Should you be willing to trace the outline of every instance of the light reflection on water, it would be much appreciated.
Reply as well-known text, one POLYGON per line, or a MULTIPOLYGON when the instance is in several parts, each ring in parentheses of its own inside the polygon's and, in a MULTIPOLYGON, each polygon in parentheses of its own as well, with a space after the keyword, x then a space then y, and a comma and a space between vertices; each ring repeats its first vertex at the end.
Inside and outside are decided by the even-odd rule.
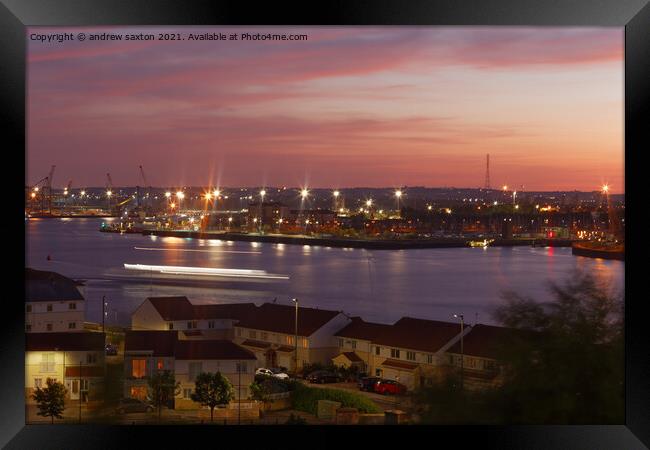
POLYGON ((101 296, 106 295, 109 300, 109 320, 129 324, 131 312, 148 296, 186 295, 193 301, 218 303, 251 301, 255 302, 272 301, 276 296, 280 303, 289 303, 292 297, 300 298, 301 305, 338 310, 378 322, 391 322, 405 316, 450 320, 453 313, 462 313, 473 319, 478 312, 481 323, 492 323, 489 310, 499 303, 501 291, 510 290, 542 300, 548 299, 548 282, 566 280, 577 269, 590 272, 616 290, 623 288, 624 262, 572 256, 570 248, 463 248, 380 251, 255 243, 130 235, 97 232, 102 219, 81 219, 67 220, 50 219, 26 222, 28 265, 36 269, 53 270, 77 279, 88 279, 84 293, 87 299, 88 321, 101 320, 101 296), (221 284, 214 287, 158 284, 152 279, 108 280, 109 276, 120 270, 124 263, 266 270, 271 273, 289 274, 289 282, 221 284), (141 251, 134 247, 160 248, 168 251, 141 251))

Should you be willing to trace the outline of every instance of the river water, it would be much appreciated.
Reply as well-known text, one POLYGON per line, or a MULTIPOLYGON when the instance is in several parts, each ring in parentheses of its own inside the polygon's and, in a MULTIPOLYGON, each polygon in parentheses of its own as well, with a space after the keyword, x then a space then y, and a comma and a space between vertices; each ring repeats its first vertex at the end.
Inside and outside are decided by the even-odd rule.
POLYGON ((293 297, 299 298, 301 306, 338 310, 372 321, 390 323, 404 316, 451 321, 454 313, 463 313, 467 321, 494 324, 490 313, 501 301, 501 293, 509 290, 544 301, 549 299, 548 281, 563 282, 579 271, 590 272, 617 292, 624 288, 624 262, 573 256, 570 248, 544 248, 516 247, 382 250, 347 249, 281 244, 240 242, 102 233, 98 232, 102 219, 31 219, 26 222, 26 257, 28 267, 58 272, 72 278, 85 280, 86 321, 101 322, 102 296, 108 299, 107 324, 129 325, 131 313, 149 296, 185 295, 195 303, 218 303, 275 301, 289 305, 293 297), (289 276, 289 280, 243 279, 235 282, 226 280, 208 285, 180 279, 159 279, 124 269, 124 263, 236 269, 255 269, 289 276))

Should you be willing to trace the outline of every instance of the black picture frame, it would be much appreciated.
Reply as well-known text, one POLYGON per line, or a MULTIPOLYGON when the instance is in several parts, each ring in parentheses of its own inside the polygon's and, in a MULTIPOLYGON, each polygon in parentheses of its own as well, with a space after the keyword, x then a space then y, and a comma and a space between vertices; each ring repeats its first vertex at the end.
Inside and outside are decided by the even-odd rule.
MULTIPOLYGON (((650 107, 650 6, 646 0, 545 0, 423 1, 353 0, 298 4, 271 2, 254 5, 239 1, 164 1, 128 0, 110 1, 88 0, 0 0, 0 115, 5 142, 10 143, 3 151, 4 176, 9 175, 5 215, 0 226, 7 241, 16 245, 16 252, 5 256, 5 285, 12 289, 3 299, 2 360, 0 391, 0 444, 10 448, 129 448, 138 439, 150 446, 195 445, 204 440, 237 439, 243 449, 258 445, 270 447, 341 445, 359 432, 359 428, 329 427, 326 432, 309 428, 268 427, 264 428, 179 426, 161 428, 145 426, 24 425, 24 352, 23 269, 25 242, 12 237, 25 235, 19 218, 24 209, 23 196, 24 176, 20 171, 21 152, 25 152, 25 78, 26 26, 43 25, 324 25, 511 25, 534 26, 602 26, 625 27, 625 166, 627 259, 640 259, 640 218, 642 151, 650 148, 649 128, 644 120, 650 107)), ((650 388, 650 337, 643 311, 644 297, 629 295, 640 290, 642 264, 633 264, 625 270, 626 306, 626 417, 624 425, 595 426, 456 426, 376 427, 362 431, 363 446, 387 446, 391 437, 403 445, 423 445, 445 442, 493 448, 635 449, 650 446, 650 388)))

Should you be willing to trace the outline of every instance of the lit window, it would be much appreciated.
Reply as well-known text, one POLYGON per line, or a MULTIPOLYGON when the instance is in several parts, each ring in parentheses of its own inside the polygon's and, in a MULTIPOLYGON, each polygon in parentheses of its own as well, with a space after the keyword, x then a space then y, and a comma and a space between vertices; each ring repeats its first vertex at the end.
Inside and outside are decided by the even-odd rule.
POLYGON ((42 387, 42 378, 35 378, 34 380, 34 384, 35 388, 39 388, 42 387))
POLYGON ((164 361, 162 359, 158 359, 157 364, 157 369, 160 370, 164 369, 164 361))
POLYGON ((54 353, 43 353, 41 357, 41 364, 40 371, 43 372, 53 372, 55 369, 55 357, 54 353))
POLYGON ((132 361, 132 376, 135 378, 141 378, 145 376, 146 370, 146 360, 144 359, 135 359, 133 360, 132 361))

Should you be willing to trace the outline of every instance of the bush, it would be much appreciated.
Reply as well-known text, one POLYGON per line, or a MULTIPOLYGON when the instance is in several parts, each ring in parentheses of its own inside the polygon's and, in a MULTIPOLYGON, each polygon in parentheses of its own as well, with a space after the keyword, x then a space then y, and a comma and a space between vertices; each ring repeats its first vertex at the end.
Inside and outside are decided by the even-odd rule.
POLYGON ((360 413, 379 413, 383 411, 373 402, 365 396, 352 392, 342 390, 325 388, 315 388, 304 386, 300 386, 291 395, 293 409, 306 412, 315 415, 317 414, 318 400, 327 400, 340 402, 342 407, 346 407, 357 408, 360 413))

